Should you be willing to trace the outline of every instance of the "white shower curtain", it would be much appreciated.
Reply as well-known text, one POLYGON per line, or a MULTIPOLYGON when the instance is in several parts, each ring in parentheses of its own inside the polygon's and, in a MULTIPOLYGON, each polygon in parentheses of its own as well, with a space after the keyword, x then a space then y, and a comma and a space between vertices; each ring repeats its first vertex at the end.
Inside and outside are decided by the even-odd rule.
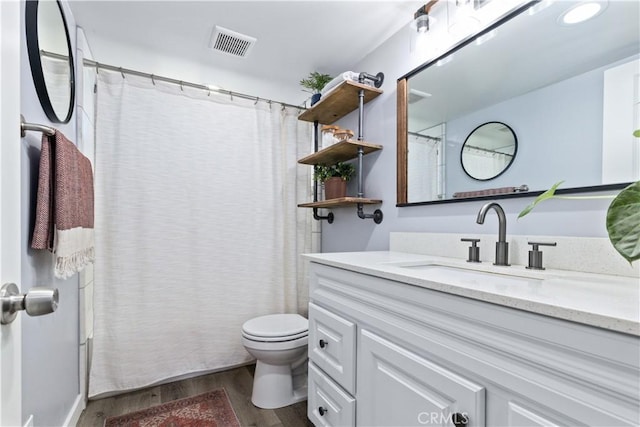
POLYGON ((219 370, 248 362, 250 357, 241 344, 241 323, 255 316, 281 312, 306 312, 307 300, 305 274, 298 262, 299 254, 312 251, 310 210, 296 208, 297 202, 310 199, 309 167, 297 165, 296 159, 309 152, 310 126, 297 120, 298 109, 217 94, 142 78, 99 70, 96 111, 96 245, 93 354, 91 363, 89 397, 97 397, 142 387, 191 374, 219 370))

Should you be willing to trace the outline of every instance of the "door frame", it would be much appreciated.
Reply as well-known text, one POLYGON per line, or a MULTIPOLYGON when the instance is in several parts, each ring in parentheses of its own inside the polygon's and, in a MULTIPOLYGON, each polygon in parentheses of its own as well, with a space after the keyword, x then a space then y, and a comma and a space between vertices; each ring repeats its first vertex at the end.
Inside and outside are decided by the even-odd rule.
MULTIPOLYGON (((21 222, 20 161, 21 145, 19 125, 20 120, 20 1, 0 1, 0 284, 11 282, 20 285, 21 269, 21 222)), ((0 425, 22 425, 22 378, 21 353, 22 339, 21 316, 10 324, 0 326, 0 425)))

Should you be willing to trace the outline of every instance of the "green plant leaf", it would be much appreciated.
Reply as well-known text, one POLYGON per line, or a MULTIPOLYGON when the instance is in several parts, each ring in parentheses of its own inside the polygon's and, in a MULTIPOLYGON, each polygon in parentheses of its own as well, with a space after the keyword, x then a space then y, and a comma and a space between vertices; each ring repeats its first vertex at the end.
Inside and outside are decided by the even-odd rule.
POLYGON ((614 247, 627 261, 631 262, 640 259, 640 180, 630 185, 620 192, 610 205, 607 212, 606 225, 610 240, 614 247))
POLYGON ((633 132, 634 137, 640 138, 640 129, 638 129, 633 132))
POLYGON ((554 197, 556 189, 565 181, 561 181, 556 183, 548 190, 541 194, 530 204, 522 210, 518 216, 518 218, 523 217, 532 211, 535 206, 539 203, 543 201, 554 197))

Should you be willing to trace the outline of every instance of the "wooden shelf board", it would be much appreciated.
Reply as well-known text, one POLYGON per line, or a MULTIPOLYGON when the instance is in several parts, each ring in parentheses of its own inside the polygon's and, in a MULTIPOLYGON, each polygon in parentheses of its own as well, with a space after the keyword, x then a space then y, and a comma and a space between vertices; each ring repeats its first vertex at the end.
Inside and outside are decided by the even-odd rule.
POLYGON ((365 155, 383 149, 381 145, 369 143, 362 141, 347 140, 349 141, 342 141, 307 156, 299 160, 298 163, 310 165, 315 165, 319 164, 330 165, 356 158, 358 154, 358 148, 363 147, 365 155))
POLYGON ((381 89, 351 81, 346 80, 324 96, 314 105, 299 115, 298 119, 301 120, 311 122, 317 121, 323 124, 330 124, 350 113, 358 108, 359 104, 359 90, 364 88, 365 92, 364 102, 365 104, 383 93, 381 89))
POLYGON ((348 206, 352 206, 358 204, 381 204, 382 200, 364 198, 352 197, 343 197, 345 198, 340 198, 321 201, 315 202, 303 203, 298 205, 298 207, 311 208, 330 208, 348 206))

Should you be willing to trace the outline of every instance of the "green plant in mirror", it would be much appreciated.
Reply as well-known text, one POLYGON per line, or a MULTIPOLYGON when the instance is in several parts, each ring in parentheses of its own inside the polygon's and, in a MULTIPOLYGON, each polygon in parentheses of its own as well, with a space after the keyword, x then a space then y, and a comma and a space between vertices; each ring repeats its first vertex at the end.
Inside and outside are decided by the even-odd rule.
MULTIPOLYGON (((621 191, 618 195, 594 196, 556 196, 555 191, 564 181, 560 181, 542 194, 520 212, 518 218, 523 217, 532 211, 538 203, 552 198, 563 199, 613 199, 608 209, 606 219, 606 226, 609 238, 615 249, 630 263, 640 259, 640 181, 634 182, 621 191)), ((640 131, 636 131, 633 135, 640 134, 640 131)))
POLYGON ((355 172, 355 166, 350 163, 340 162, 334 165, 316 165, 314 171, 314 179, 321 182, 324 182, 330 178, 335 177, 339 177, 346 181, 350 180, 355 172))

